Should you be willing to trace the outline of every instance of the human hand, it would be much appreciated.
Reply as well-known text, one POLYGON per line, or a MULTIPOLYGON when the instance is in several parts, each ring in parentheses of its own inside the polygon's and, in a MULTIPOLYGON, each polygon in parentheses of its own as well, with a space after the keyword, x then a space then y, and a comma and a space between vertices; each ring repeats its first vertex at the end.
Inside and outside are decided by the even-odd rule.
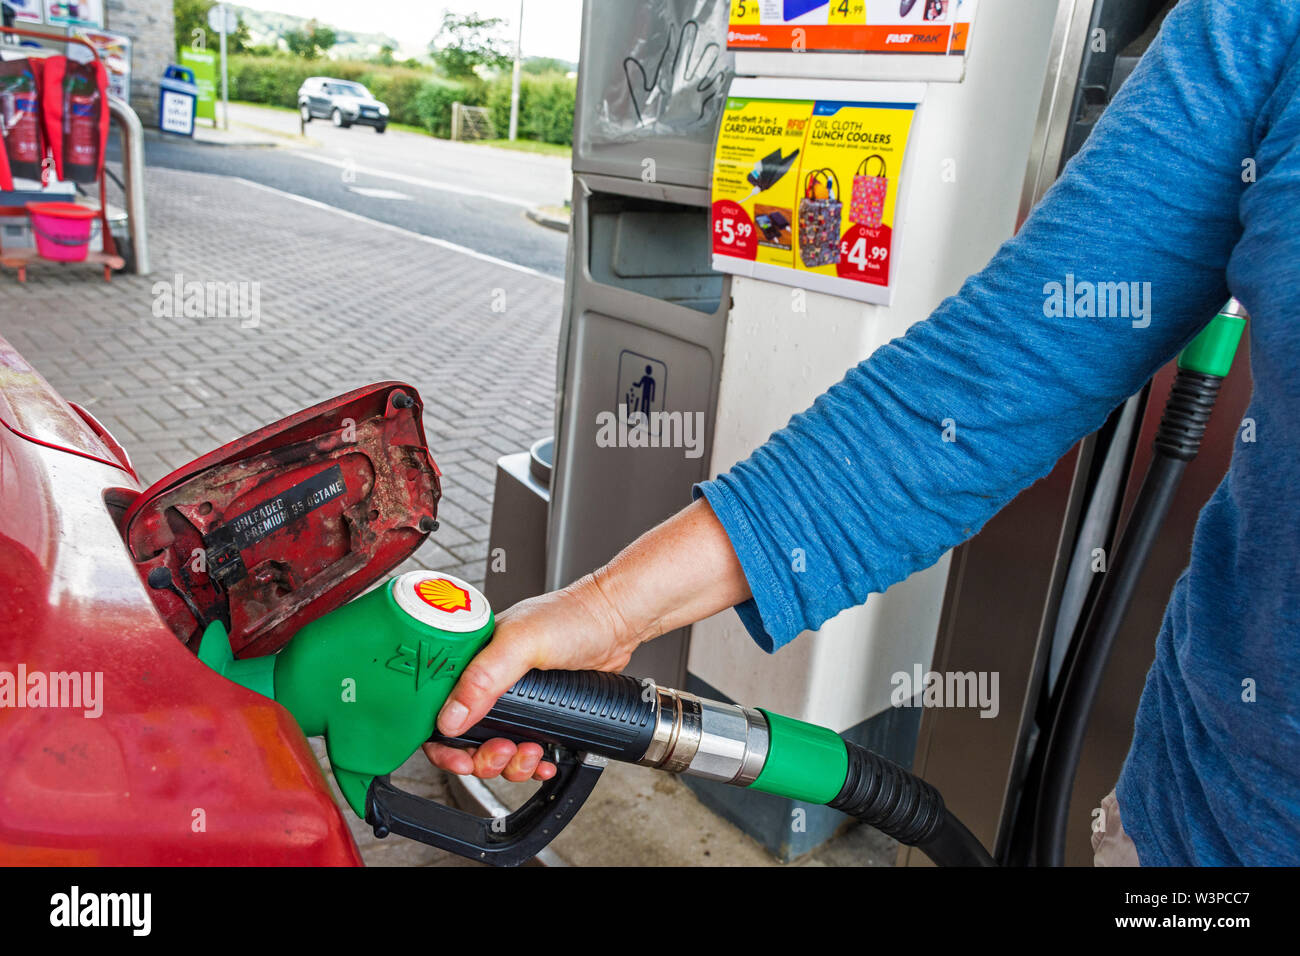
MULTIPOLYGON (((522 601, 500 614, 492 641, 467 665, 438 717, 438 730, 447 737, 456 737, 482 720, 500 696, 531 668, 618 671, 625 666, 639 641, 602 591, 597 572, 562 590, 522 601)), ((553 763, 542 761, 543 748, 535 743, 516 744, 506 738, 494 738, 475 748, 464 749, 432 741, 422 746, 431 763, 449 772, 488 778, 500 775, 513 782, 550 779, 557 772, 553 763)))
MULTIPOLYGON (((438 717, 438 730, 447 737, 457 737, 482 720, 500 696, 531 669, 621 671, 640 643, 736 605, 752 594, 724 529, 703 497, 629 545, 607 565, 564 589, 520 602, 499 616, 493 639, 466 667, 438 717)), ((541 761, 542 748, 534 743, 516 744, 496 737, 473 749, 462 749, 430 741, 423 749, 433 764, 449 772, 519 781, 554 777, 555 765, 541 761)))

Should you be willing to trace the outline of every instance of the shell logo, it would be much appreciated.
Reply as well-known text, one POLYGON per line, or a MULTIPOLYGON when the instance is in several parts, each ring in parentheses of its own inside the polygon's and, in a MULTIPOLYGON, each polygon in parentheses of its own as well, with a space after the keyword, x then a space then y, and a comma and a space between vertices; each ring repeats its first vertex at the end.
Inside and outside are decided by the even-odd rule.
POLYGON ((434 578, 421 581, 414 588, 416 595, 428 605, 443 612, 450 613, 460 610, 471 611, 471 601, 469 593, 463 588, 444 578, 434 578))

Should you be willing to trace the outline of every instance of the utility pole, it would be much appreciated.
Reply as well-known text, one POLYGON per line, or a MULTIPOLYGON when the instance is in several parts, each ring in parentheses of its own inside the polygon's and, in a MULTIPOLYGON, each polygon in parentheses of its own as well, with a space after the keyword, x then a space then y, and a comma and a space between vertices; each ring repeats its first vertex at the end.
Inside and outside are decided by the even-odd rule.
POLYGON ((520 9, 518 23, 517 38, 512 77, 511 107, 509 129, 509 141, 517 140, 518 126, 518 118, 520 102, 520 86, 522 33, 524 10, 524 0, 520 0, 520 9))
POLYGON ((238 29, 238 18, 232 9, 222 2, 208 10, 207 21, 210 28, 219 33, 220 40, 222 116, 222 125, 224 129, 229 130, 228 101, 227 34, 238 29))
POLYGON ((228 8, 223 4, 221 8, 221 20, 220 43, 222 99, 223 105, 223 129, 229 131, 228 67, 227 46, 228 8))

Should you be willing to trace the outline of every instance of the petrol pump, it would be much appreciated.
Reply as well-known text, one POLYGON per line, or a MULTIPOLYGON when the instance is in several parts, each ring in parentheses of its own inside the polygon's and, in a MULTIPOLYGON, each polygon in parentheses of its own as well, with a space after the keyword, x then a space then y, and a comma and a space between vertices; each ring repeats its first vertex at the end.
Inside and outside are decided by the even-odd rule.
MULTIPOLYGON (((1022 210, 1026 170, 1041 142, 1036 128, 1045 78, 1063 69, 1052 57, 1058 5, 966 0, 927 22, 921 5, 900 18, 898 3, 853 3, 849 19, 833 4, 814 5, 786 22, 789 4, 658 2, 625 8, 586 3, 574 156, 574 220, 560 353, 546 585, 559 587, 604 562, 640 533, 689 502, 691 485, 743 459, 855 363, 926 316, 1012 234, 1022 210), (847 228, 858 169, 878 174, 883 153, 889 233, 884 283, 838 278, 837 263, 808 269, 798 242, 800 207, 839 204, 847 228), (692 460, 679 448, 599 448, 594 441, 595 415, 610 410, 647 366, 665 382, 652 410, 702 416, 707 436, 705 455, 692 460), (838 151, 819 150, 807 135, 818 103, 889 104, 846 109, 860 136, 888 126, 893 143, 866 142, 838 151), (660 63, 678 68, 644 95, 637 69, 629 82, 627 63, 660 63), (783 130, 773 135, 726 132, 732 115, 783 130), (705 304, 686 309, 677 295, 686 275, 705 304), (725 93, 706 99, 699 89, 707 74, 725 79, 725 93), (755 189, 794 153, 776 188, 755 189), (752 171, 756 177, 728 193, 726 180, 752 171), (748 220, 718 214, 718 204, 740 208, 748 220), (738 225, 748 234, 725 242, 738 225)), ((771 656, 758 649, 730 611, 645 646, 628 669, 712 698, 768 701, 792 716, 825 725, 900 762, 911 763, 921 711, 891 706, 891 674, 930 668, 949 571, 948 557, 771 656)), ((840 824, 839 816, 800 802, 754 804, 747 793, 697 786, 699 798, 786 859, 824 842, 840 824), (789 824, 795 809, 804 810, 799 830, 789 824)))
MULTIPOLYGON (((554 466, 550 479, 544 587, 560 587, 603 563, 633 538, 688 503, 693 483, 731 468, 872 351, 924 318, 1011 235, 1081 143, 1158 28, 1164 4, 1105 0, 797 3, 661 1, 630 6, 585 4, 574 153, 574 213, 558 369, 554 466), (699 418, 703 438, 695 456, 669 443, 633 447, 596 441, 598 418, 630 410, 699 418), (649 377, 659 388, 647 401, 639 384, 649 377)), ((758 648, 731 611, 645 645, 627 668, 713 700, 765 702, 795 718, 822 725, 934 780, 985 846, 1007 848, 1029 757, 1070 641, 1092 599, 1076 558, 1114 541, 1148 460, 1138 441, 1152 438, 1173 369, 1158 377, 1150 409, 1144 392, 966 545, 771 656, 758 648), (926 710, 910 685, 933 669, 999 674, 999 708, 926 710)), ((844 819, 822 807, 687 779, 701 800, 787 860, 829 839, 844 819)), ((1148 605, 1162 607, 1175 573, 1167 559, 1190 534, 1190 519, 1227 463, 1213 444, 1192 468, 1174 511, 1182 520, 1161 541, 1136 614, 1153 634, 1148 605)), ((1129 726, 1150 652, 1138 624, 1101 696, 1104 724, 1129 726)), ((1124 753, 1124 742, 1094 733, 1085 747, 1077 800, 1094 802, 1111 787, 1124 753)), ((1244 372, 1230 379, 1219 400, 1235 410, 1244 404, 1244 372)), ((1086 828, 1071 838, 1071 860, 1086 859, 1086 828)))
MULTIPOLYGON (((435 717, 466 664, 493 636, 490 598, 470 582, 424 570, 382 579, 436 530, 441 473, 425 440, 420 396, 404 382, 381 382, 302 411, 207 454, 141 491, 128 460, 85 412, 59 405, 33 370, 11 357, 10 370, 58 423, 57 442, 4 437, 13 458, 55 490, 22 482, 26 538, 41 542, 77 526, 79 544, 51 571, 16 549, 9 577, 43 596, 96 560, 84 599, 39 602, 14 641, 52 668, 78 654, 103 663, 124 694, 80 766, 65 769, 67 719, 14 711, 4 743, 25 775, 9 783, 0 846, 38 861, 84 862, 82 827, 108 804, 86 781, 112 781, 113 829, 96 822, 94 858, 118 862, 275 860, 286 835, 304 860, 356 862, 301 737, 322 736, 345 803, 380 836, 399 835, 499 865, 527 862, 571 821, 611 759, 681 775, 705 803, 787 859, 805 853, 854 817, 899 841, 901 861, 979 866, 1076 860, 1062 825, 1073 806, 1110 786, 1125 743, 1107 730, 1131 717, 1152 614, 1162 607, 1196 510, 1222 471, 1222 440, 1249 389, 1230 369, 1247 317, 1232 301, 1165 371, 962 548, 771 657, 759 650, 728 612, 655 642, 621 673, 530 671, 456 745, 502 736, 545 744, 559 772, 504 818, 478 817, 402 790, 390 777, 436 731, 435 717), (999 672, 1006 693, 989 716, 960 708, 928 711, 896 679, 932 669, 999 672), (117 741, 187 755, 179 739, 223 742, 200 757, 237 773, 183 774, 180 763, 118 758, 117 741), (50 453, 72 454, 111 471, 100 495, 61 493, 71 470, 40 465, 50 453), (231 820, 207 846, 189 840, 197 794, 231 820), (1113 573, 1090 587, 1085 558, 1095 546, 1114 550, 1113 573), (147 780, 129 804, 129 779, 147 780)), ((924 317, 995 252, 1079 144, 1158 24, 1159 6, 1076 0, 1030 6, 1012 0, 808 2, 666 0, 585 13, 574 166, 574 211, 559 362, 542 587, 557 587, 590 570, 690 500, 692 484, 739 461, 859 360, 924 317)))

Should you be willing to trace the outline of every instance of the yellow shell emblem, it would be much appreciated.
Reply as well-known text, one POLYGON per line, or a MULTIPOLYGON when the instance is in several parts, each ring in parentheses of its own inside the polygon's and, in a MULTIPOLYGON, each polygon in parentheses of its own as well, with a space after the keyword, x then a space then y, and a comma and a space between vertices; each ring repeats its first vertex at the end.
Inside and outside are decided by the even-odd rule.
POLYGON ((444 578, 434 578, 421 581, 415 587, 416 594, 427 604, 439 610, 449 613, 459 610, 469 611, 471 607, 470 595, 465 589, 444 578))

